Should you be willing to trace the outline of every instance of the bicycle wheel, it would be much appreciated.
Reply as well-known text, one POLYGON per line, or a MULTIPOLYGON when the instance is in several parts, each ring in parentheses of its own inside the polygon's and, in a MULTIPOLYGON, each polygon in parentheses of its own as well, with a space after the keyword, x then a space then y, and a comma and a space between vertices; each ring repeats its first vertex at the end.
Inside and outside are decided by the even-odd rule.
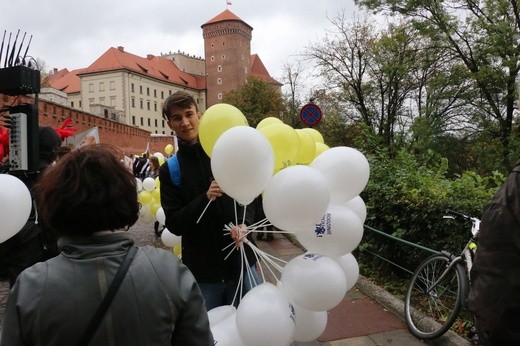
POLYGON ((405 299, 405 318, 408 329, 414 336, 420 339, 427 340, 435 339, 443 334, 452 326, 461 310, 464 292, 467 292, 467 281, 464 268, 460 262, 449 269, 441 280, 433 288, 432 286, 441 276, 448 267, 450 260, 445 256, 440 254, 431 256, 421 263, 413 275, 410 282, 405 299))

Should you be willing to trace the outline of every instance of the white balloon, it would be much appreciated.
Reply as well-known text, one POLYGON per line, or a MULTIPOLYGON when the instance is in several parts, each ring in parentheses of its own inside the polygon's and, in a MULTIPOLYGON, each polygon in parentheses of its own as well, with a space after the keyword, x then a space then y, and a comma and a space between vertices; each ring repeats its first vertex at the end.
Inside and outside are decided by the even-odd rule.
POLYGON ((0 174, 0 220, 1 224, 0 229, 0 243, 6 241, 20 231, 28 220, 31 211, 32 203, 32 199, 29 191, 26 185, 21 180, 14 176, 6 174, 0 174))
POLYGON ((309 342, 317 339, 321 335, 322 335, 326 327, 328 318, 327 317, 327 311, 314 311, 308 310, 303 308, 297 304, 293 304, 295 311, 295 331, 293 339, 299 342, 309 342))
POLYGON ((166 228, 162 231, 161 236, 161 240, 163 244, 169 247, 173 247, 181 242, 182 237, 176 235, 172 233, 166 228))
POLYGON ((316 223, 318 223, 326 211, 329 204, 330 196, 329 187, 325 178, 319 171, 308 166, 298 165, 285 168, 274 175, 267 186, 262 195, 263 201, 263 209, 268 220, 277 228, 284 230, 296 232, 307 229, 314 229, 316 223))
POLYGON ((228 317, 236 313, 236 308, 232 305, 221 305, 223 306, 219 306, 212 309, 207 312, 210 325, 210 327, 212 327, 219 323, 228 317))
POLYGON ((144 179, 142 185, 144 190, 150 192, 154 190, 156 186, 156 182, 154 178, 149 177, 144 179))
POLYGON ((165 218, 166 218, 164 210, 161 206, 157 211, 156 214, 156 218, 158 222, 162 225, 165 225, 165 218))
POLYGON ((223 346, 243 346, 244 344, 241 339, 238 330, 236 320, 237 315, 234 313, 229 316, 220 322, 212 326, 210 325, 213 336, 215 342, 214 345, 223 346))
POLYGON ((351 289, 356 283, 359 277, 359 266, 357 261, 355 257, 350 253, 334 259, 342 268, 345 274, 347 281, 347 291, 351 289))
POLYGON ((319 223, 315 227, 314 231, 308 230, 304 230, 296 233, 296 238, 308 251, 322 254, 331 257, 337 257, 353 251, 360 244, 363 234, 363 225, 357 215, 351 210, 343 205, 335 204, 331 204, 319 223))
POLYGON ((346 206, 357 214, 363 224, 364 224, 365 220, 366 220, 367 212, 366 206, 363 199, 359 196, 357 196, 353 198, 342 202, 339 204, 346 206))
POLYGON ((216 141, 212 151, 211 160, 211 166, 213 175, 222 190, 241 204, 247 205, 262 193, 272 176, 274 171, 274 155, 271 146, 266 138, 256 129, 246 126, 235 126, 225 131, 216 141))
POLYGON ((161 157, 164 161, 165 158, 164 155, 160 152, 156 152, 152 155, 160 159, 161 157))
POLYGON ((345 274, 339 264, 332 259, 322 255, 308 252, 294 258, 286 264, 282 272, 282 281, 284 289, 291 298, 294 303, 306 309, 314 311, 326 311, 332 309, 343 300, 347 286, 345 274))
POLYGON ((138 193, 142 191, 143 189, 143 185, 142 181, 138 178, 134 178, 136 179, 136 189, 138 193))
POLYGON ((243 297, 237 309, 236 320, 239 334, 244 344, 257 346, 288 345, 293 337, 295 328, 293 310, 288 300, 282 291, 271 283, 262 283, 251 290, 243 297))
POLYGON ((323 152, 312 161, 311 166, 321 172, 325 177, 329 184, 331 193, 331 203, 339 203, 345 200, 350 199, 360 194, 363 190, 368 182, 370 170, 368 161, 364 155, 356 149, 343 146, 331 148, 323 152))

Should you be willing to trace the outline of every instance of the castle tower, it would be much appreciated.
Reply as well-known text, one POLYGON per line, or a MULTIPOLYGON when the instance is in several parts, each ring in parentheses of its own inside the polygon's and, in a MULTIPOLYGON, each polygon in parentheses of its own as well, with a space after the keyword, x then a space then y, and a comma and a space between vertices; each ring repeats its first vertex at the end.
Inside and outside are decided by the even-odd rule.
POLYGON ((226 10, 221 13, 201 26, 203 31, 206 71, 207 107, 220 102, 226 93, 243 85, 251 71, 251 41, 253 28, 246 23, 229 10, 226 10))

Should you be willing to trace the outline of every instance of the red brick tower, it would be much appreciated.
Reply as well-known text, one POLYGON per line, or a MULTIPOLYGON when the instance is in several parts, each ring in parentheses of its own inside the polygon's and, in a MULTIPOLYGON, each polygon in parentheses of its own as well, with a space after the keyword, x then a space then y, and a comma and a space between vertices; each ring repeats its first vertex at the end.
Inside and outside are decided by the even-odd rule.
POLYGON ((246 23, 229 10, 227 9, 201 26, 203 33, 205 52, 206 75, 207 97, 207 107, 223 101, 222 98, 227 92, 245 84, 246 78, 250 73, 251 63, 251 41, 253 28, 246 23))

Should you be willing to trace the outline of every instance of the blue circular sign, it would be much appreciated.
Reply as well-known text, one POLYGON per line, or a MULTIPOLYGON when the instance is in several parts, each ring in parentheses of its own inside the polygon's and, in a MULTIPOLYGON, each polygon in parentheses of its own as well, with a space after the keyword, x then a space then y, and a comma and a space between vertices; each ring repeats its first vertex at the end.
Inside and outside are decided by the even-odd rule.
POLYGON ((300 118, 302 122, 309 126, 314 126, 318 125, 322 118, 322 114, 321 110, 317 105, 310 103, 303 106, 300 111, 300 118))

